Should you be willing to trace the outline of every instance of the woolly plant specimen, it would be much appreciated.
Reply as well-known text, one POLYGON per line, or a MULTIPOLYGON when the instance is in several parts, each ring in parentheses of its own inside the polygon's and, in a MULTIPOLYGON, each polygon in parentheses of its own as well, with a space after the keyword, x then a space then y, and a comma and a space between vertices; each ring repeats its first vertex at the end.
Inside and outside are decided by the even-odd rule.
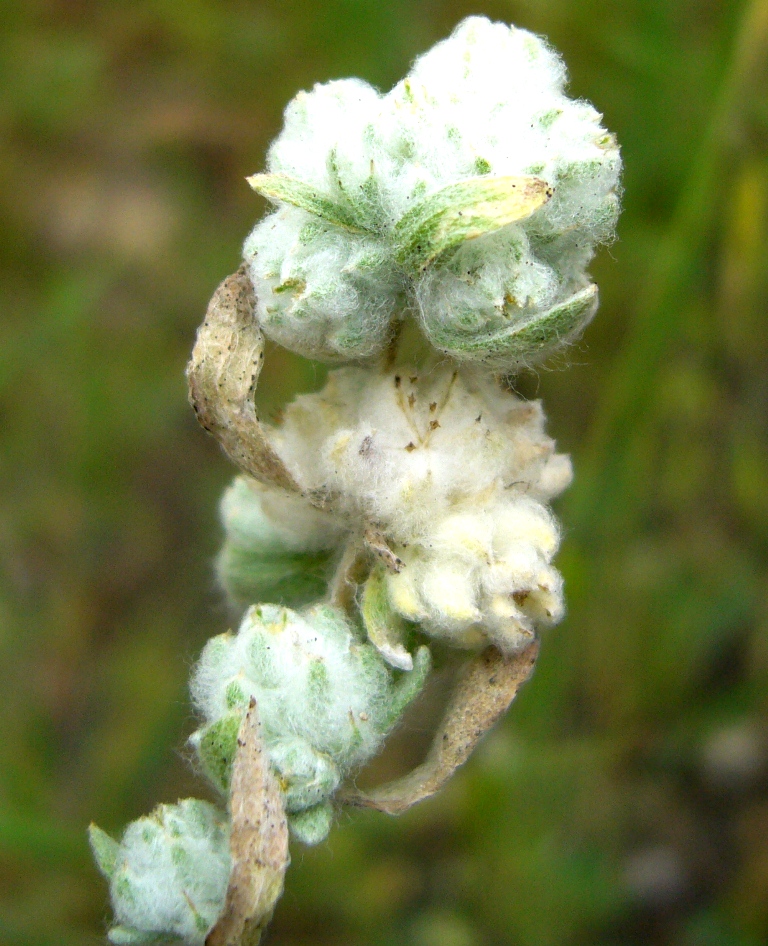
POLYGON ((202 425, 217 438, 240 472, 220 504, 225 540, 217 565, 221 585, 233 601, 247 607, 239 629, 209 640, 192 675, 191 692, 201 722, 190 743, 220 803, 184 800, 129 825, 119 844, 94 826, 91 837, 97 862, 109 881, 116 921, 108 936, 115 943, 256 944, 282 890, 291 835, 303 844, 319 844, 331 829, 335 805, 365 805, 396 814, 439 789, 508 706, 534 666, 540 631, 563 618, 563 580, 553 565, 561 534, 548 504, 571 482, 571 465, 546 434, 542 406, 511 394, 508 375, 572 343, 595 312, 598 295, 585 270, 598 244, 611 239, 618 210, 619 153, 592 106, 565 96, 565 66, 543 40, 523 30, 473 17, 416 62, 409 75, 385 96, 358 80, 332 82, 297 96, 287 107, 284 128, 268 152, 267 171, 248 180, 276 205, 245 241, 243 266, 218 287, 199 333, 188 371, 191 402, 202 425), (464 662, 426 761, 403 779, 364 795, 349 780, 379 749, 446 650, 464 662), (277 427, 261 424, 253 401, 267 337, 303 355, 340 363, 319 392, 294 398, 277 427), (421 332, 417 358, 401 361, 397 344, 407 319, 421 332))

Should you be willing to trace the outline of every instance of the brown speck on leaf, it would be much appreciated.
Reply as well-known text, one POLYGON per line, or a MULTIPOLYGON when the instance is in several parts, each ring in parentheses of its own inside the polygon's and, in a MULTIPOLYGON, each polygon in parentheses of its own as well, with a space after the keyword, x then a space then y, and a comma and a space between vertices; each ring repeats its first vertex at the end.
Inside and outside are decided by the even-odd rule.
POLYGON ((430 413, 434 413, 436 411, 437 407, 437 402, 431 402, 429 406, 429 409, 430 413))
POLYGON ((373 438, 371 435, 367 435, 362 441, 358 452, 360 456, 369 456, 373 442, 373 438))
POLYGON ((397 374, 394 378, 394 383, 396 388, 399 388, 401 384, 401 377, 397 374))
POLYGON ((413 452, 416 448, 416 446, 412 441, 408 443, 404 449, 409 452, 413 452))
POLYGON ((411 384, 417 384, 419 379, 418 380, 418 376, 411 376, 409 380, 411 384))
POLYGON ((441 426, 438 420, 432 420, 429 425, 429 430, 432 431, 437 429, 441 426))
POLYGON ((410 393, 408 397, 408 403, 410 408, 414 408, 416 401, 416 397, 414 393, 410 393))

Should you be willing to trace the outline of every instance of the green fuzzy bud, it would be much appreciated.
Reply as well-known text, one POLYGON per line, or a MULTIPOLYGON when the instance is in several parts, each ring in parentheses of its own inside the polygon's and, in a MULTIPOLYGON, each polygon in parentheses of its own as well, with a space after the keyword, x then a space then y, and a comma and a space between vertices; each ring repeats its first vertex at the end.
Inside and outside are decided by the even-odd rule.
POLYGON ((116 923, 109 932, 110 942, 124 946, 144 946, 182 941, 189 946, 203 946, 206 936, 223 909, 230 871, 229 826, 224 814, 208 803, 194 799, 186 799, 174 805, 161 805, 150 815, 131 823, 126 829, 119 844, 94 825, 90 829, 90 842, 99 868, 109 882, 116 923))
POLYGON ((314 846, 326 838, 331 828, 333 817, 333 808, 329 801, 325 801, 289 816, 288 823, 291 834, 295 839, 308 846, 314 846))
POLYGON ((520 364, 531 363, 562 347, 577 338, 596 313, 598 305, 598 294, 596 285, 591 285, 548 309, 527 316, 524 310, 515 318, 510 318, 508 328, 487 332, 467 332, 464 325, 424 318, 424 329, 431 343, 438 349, 459 360, 482 360, 492 366, 502 367, 513 363, 520 364))
POLYGON ((223 635, 207 644, 192 680, 192 695, 207 722, 192 738, 204 770, 221 790, 227 790, 238 722, 248 701, 253 697, 258 704, 264 742, 284 793, 286 808, 291 813, 312 807, 332 795, 344 777, 374 754, 409 702, 418 694, 430 669, 429 648, 417 650, 413 670, 395 676, 372 644, 361 642, 359 633, 339 610, 323 603, 301 612, 266 604, 249 609, 237 635, 223 635), (232 709, 233 696, 239 705, 232 709))
POLYGON ((232 600, 240 604, 248 604, 266 598, 299 606, 320 596, 324 591, 329 563, 339 531, 337 526, 326 516, 301 501, 278 490, 266 488, 246 477, 238 477, 225 493, 221 503, 221 517, 227 538, 217 560, 217 574, 222 585, 232 600))

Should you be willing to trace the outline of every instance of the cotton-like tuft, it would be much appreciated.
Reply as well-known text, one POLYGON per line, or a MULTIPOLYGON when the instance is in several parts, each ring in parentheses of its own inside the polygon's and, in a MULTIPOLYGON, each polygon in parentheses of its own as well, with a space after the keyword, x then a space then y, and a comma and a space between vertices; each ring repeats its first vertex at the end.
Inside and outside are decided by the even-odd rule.
POLYGON ((285 410, 283 425, 274 432, 275 446, 306 493, 327 498, 329 509, 351 523, 377 526, 395 543, 411 543, 445 515, 466 510, 472 513, 501 496, 523 495, 545 501, 560 493, 571 480, 569 459, 555 453, 555 442, 545 434, 541 403, 523 401, 482 374, 444 365, 422 372, 406 367, 384 374, 373 374, 360 368, 342 368, 331 373, 322 392, 297 397, 285 410))
POLYGON ((523 494, 500 496, 481 511, 450 514, 436 521, 414 542, 396 549, 404 564, 400 572, 387 574, 386 582, 392 608, 407 620, 419 622, 426 632, 460 646, 473 647, 489 639, 506 653, 513 653, 532 641, 537 629, 558 623, 564 613, 562 578, 550 564, 559 544, 559 528, 552 514, 541 502, 523 494))
POLYGON ((477 371, 441 365, 422 372, 405 367, 379 375, 357 367, 332 371, 322 392, 300 396, 285 409, 283 425, 273 433, 277 448, 304 492, 326 507, 348 534, 362 536, 371 529, 382 536, 402 564, 399 571, 387 571, 385 584, 392 610, 427 633, 461 646, 474 646, 490 639, 506 652, 515 652, 531 640, 537 629, 555 624, 563 617, 562 579, 551 563, 559 545, 559 527, 547 504, 567 487, 572 475, 569 457, 556 453, 554 441, 546 435, 541 403, 524 401, 477 371))
POLYGON ((268 152, 268 174, 254 177, 253 184, 277 204, 279 209, 256 226, 243 251, 257 292, 259 320, 269 337, 302 354, 333 361, 365 359, 381 351, 390 336, 393 322, 414 308, 432 345, 459 360, 478 361, 504 369, 538 360, 574 340, 597 310, 597 294, 585 271, 597 245, 612 240, 618 213, 619 151, 593 106, 565 95, 566 71, 561 59, 543 40, 527 31, 471 16, 447 39, 419 58, 408 76, 385 96, 358 80, 336 81, 299 94, 286 110, 285 127, 268 152), (510 199, 516 191, 530 193, 519 205, 510 199))

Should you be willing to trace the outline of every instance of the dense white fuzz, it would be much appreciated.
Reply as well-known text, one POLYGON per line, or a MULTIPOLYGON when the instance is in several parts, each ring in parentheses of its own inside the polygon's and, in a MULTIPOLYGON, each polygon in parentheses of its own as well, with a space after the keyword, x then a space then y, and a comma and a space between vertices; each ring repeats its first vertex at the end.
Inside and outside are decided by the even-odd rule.
POLYGON ((152 814, 129 824, 119 844, 95 826, 91 827, 91 843, 97 863, 109 882, 116 924, 109 932, 110 942, 117 944, 145 944, 180 940, 190 946, 201 946, 223 907, 230 872, 229 827, 224 814, 207 802, 187 798, 174 805, 159 805, 152 814))
POLYGON ((559 542, 559 530, 553 516, 541 502, 520 493, 497 497, 478 512, 461 511, 435 520, 413 543, 395 549, 405 565, 399 573, 387 573, 386 582, 392 608, 408 620, 418 621, 428 633, 446 638, 459 645, 474 646, 489 637, 505 652, 513 652, 532 641, 536 627, 554 624, 563 616, 562 578, 550 564, 559 542))
POLYGON ((555 443, 544 433, 544 417, 540 403, 523 401, 484 375, 443 365, 421 372, 406 368, 378 375, 355 367, 332 371, 322 392, 297 397, 285 410, 283 424, 275 433, 275 443, 296 479, 309 494, 328 497, 329 506, 352 522, 379 526, 392 542, 411 543, 440 517, 465 509, 472 514, 500 497, 521 495, 545 501, 560 493, 571 480, 569 459, 555 453, 555 443))
POLYGON ((322 392, 298 397, 285 411, 283 426, 274 434, 282 456, 306 492, 324 500, 349 527, 360 532, 372 526, 381 533, 404 565, 399 571, 386 571, 386 586, 392 608, 405 619, 419 623, 426 632, 472 646, 488 636, 509 652, 530 640, 536 627, 553 624, 563 616, 562 579, 550 564, 560 542, 557 524, 546 504, 569 484, 572 475, 569 457, 555 453, 555 443, 545 434, 543 410, 538 402, 525 402, 477 372, 441 365, 423 373, 406 368, 379 375, 355 367, 332 371, 322 392))
POLYGON ((385 96, 356 79, 329 83, 299 94, 286 110, 285 127, 268 154, 268 174, 254 176, 252 184, 280 206, 256 227, 244 247, 257 295, 259 319, 268 335, 300 353, 331 360, 365 358, 384 347, 393 321, 409 302, 418 308, 424 330, 434 346, 458 358, 508 367, 540 358, 573 339, 594 314, 598 297, 585 272, 596 245, 612 240, 618 209, 617 191, 621 165, 618 148, 591 105, 565 96, 566 69, 557 54, 532 33, 479 17, 469 17, 448 38, 418 59, 409 75, 385 96), (515 189, 532 192, 511 211, 508 199, 515 189))
MULTIPOLYGON (((430 665, 427 647, 417 652, 414 669, 395 682, 392 672, 371 645, 364 642, 339 609, 320 604, 301 613, 273 605, 250 607, 237 634, 214 637, 205 648, 191 682, 192 697, 206 724, 191 738, 206 772, 221 789, 226 790, 235 742, 243 711, 252 697, 257 700, 265 743, 285 791, 286 808, 290 814, 319 805, 332 794, 347 773, 374 755, 383 739, 421 687, 430 665)), ((303 837, 329 821, 322 809, 303 819, 295 831, 303 837)))

